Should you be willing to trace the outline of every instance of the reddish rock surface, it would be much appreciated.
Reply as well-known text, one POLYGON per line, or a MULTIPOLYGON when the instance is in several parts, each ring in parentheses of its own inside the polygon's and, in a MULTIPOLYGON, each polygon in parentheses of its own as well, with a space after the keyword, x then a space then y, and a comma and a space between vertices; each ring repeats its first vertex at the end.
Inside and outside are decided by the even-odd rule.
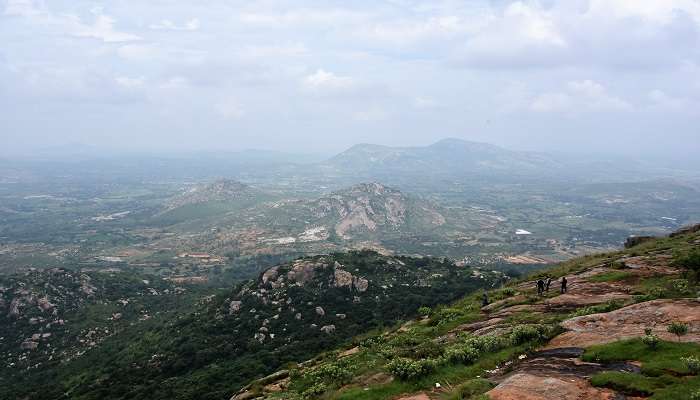
POLYGON ((642 336, 646 327, 651 328, 656 335, 665 340, 675 341, 678 337, 667 332, 667 327, 670 323, 678 321, 689 325, 688 333, 681 337, 681 341, 692 342, 700 342, 700 301, 687 299, 679 300, 657 300, 631 305, 605 314, 596 314, 573 318, 563 322, 562 326, 569 331, 558 336, 549 343, 547 348, 570 347, 583 347, 642 336))
POLYGON ((570 376, 540 376, 527 373, 517 373, 510 376, 495 388, 487 393, 490 399, 495 400, 606 400, 614 400, 619 399, 619 395, 612 391, 605 389, 593 388, 586 379, 570 376))

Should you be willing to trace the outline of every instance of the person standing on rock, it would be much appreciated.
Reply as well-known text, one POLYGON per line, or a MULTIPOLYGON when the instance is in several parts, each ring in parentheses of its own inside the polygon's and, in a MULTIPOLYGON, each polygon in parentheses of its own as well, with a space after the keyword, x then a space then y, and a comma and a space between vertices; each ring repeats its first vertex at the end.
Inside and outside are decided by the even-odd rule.
POLYGON ((539 296, 543 295, 545 286, 545 282, 541 279, 540 278, 537 282, 537 292, 539 296))
POLYGON ((549 292, 551 283, 552 283, 552 278, 550 277, 549 276, 546 282, 546 286, 545 289, 548 293, 549 292))
POLYGON ((484 291, 482 298, 482 307, 485 307, 490 304, 489 303, 488 295, 486 291, 484 291))
POLYGON ((562 277, 561 284, 561 293, 563 294, 567 292, 567 281, 566 277, 562 277))

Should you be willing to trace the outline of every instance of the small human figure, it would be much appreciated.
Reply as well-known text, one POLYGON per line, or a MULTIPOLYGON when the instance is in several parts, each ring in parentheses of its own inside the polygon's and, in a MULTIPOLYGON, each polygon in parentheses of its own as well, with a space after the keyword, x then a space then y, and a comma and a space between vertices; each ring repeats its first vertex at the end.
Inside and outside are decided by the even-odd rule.
POLYGON ((552 278, 550 277, 549 276, 546 282, 546 286, 545 289, 548 293, 549 292, 551 283, 552 283, 552 278))
POLYGON ((567 292, 567 281, 566 277, 562 277, 561 282, 561 292, 562 294, 567 292))
POLYGON ((482 307, 484 307, 488 305, 489 304, 489 300, 488 297, 487 292, 484 292, 482 296, 482 307))
POLYGON ((543 295, 545 286, 545 282, 541 279, 540 278, 537 282, 537 292, 539 296, 543 295))

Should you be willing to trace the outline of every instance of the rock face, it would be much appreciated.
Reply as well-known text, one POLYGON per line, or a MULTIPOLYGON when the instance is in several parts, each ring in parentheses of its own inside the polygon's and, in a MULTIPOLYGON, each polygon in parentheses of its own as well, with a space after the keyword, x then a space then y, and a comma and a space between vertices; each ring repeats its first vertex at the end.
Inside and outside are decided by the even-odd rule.
POLYGON ((426 203, 419 206, 415 206, 416 201, 407 197, 399 191, 377 183, 366 183, 357 185, 345 190, 336 192, 326 197, 319 199, 312 208, 313 215, 320 219, 331 218, 336 221, 334 228, 336 234, 342 238, 349 239, 358 234, 377 232, 383 230, 395 231, 405 226, 410 217, 432 226, 439 226, 445 223, 445 218, 435 209, 426 203))
POLYGON ((667 326, 673 322, 682 322, 689 325, 688 333, 681 337, 681 341, 696 342, 700 341, 700 300, 656 300, 632 305, 607 313, 590 315, 573 318, 563 322, 561 326, 569 331, 558 336, 549 343, 548 348, 567 347, 583 347, 642 336, 646 328, 652 329, 654 333, 664 340, 675 341, 678 337, 667 332, 667 326))
POLYGON ((517 373, 508 378, 494 389, 488 392, 487 394, 491 400, 562 400, 566 399, 589 400, 619 400, 619 396, 615 392, 605 389, 594 388, 587 380, 580 378, 568 376, 553 376, 545 377, 524 373, 517 373))

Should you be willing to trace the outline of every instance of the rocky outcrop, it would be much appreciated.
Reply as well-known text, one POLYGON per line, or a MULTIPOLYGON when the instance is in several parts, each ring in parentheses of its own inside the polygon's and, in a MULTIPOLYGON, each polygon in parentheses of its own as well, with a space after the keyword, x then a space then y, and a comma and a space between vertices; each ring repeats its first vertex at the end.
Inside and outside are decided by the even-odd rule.
POLYGON ((694 225, 688 226, 680 229, 674 232, 669 235, 671 238, 675 237, 689 234, 693 233, 700 232, 700 224, 696 224, 694 225))
POLYGON ((569 376, 540 376, 523 372, 511 375, 495 388, 487 393, 488 397, 492 400, 558 400, 569 399, 592 400, 620 400, 619 394, 610 390, 595 388, 586 379, 569 376))
POLYGON ((569 331, 556 337, 549 343, 548 348, 567 347, 587 347, 592 345, 608 343, 616 340, 620 340, 643 336, 647 328, 652 329, 653 333, 665 340, 677 340, 676 336, 667 332, 667 326, 673 322, 682 322, 689 325, 688 333, 679 339, 683 341, 694 342, 700 341, 700 301, 685 299, 680 300, 655 300, 632 305, 606 313, 589 315, 573 318, 563 322, 561 326, 569 331))

